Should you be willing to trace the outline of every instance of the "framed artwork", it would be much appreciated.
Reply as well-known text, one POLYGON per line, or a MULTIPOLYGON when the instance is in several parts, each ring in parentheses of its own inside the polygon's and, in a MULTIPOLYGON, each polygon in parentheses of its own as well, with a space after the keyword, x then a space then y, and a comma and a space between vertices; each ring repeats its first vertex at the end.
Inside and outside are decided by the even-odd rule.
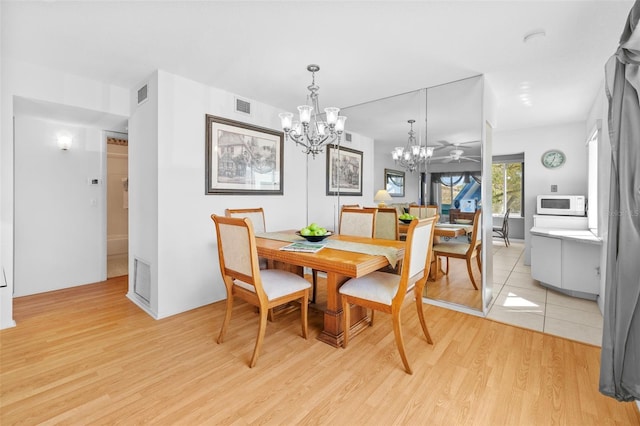
POLYGON ((362 195, 362 180, 363 152, 334 145, 328 145, 326 166, 327 170, 326 179, 326 195, 336 195, 341 194, 358 196, 362 195))
POLYGON ((385 168, 384 172, 384 176, 385 188, 391 197, 405 197, 405 172, 385 168))
POLYGON ((283 162, 284 134, 281 132, 211 115, 206 115, 205 178, 205 194, 252 195, 283 195, 283 162))

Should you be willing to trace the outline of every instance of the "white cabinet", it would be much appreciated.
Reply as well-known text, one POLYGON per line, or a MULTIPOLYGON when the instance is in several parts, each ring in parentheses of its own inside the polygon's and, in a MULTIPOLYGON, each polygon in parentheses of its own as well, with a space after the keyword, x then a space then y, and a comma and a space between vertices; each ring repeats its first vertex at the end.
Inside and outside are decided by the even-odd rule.
POLYGON ((597 244, 579 242, 568 240, 562 240, 562 288, 569 291, 586 293, 593 295, 593 300, 599 294, 600 268, 600 251, 601 245, 597 244))
POLYGON ((533 278, 541 282, 552 285, 556 287, 561 287, 562 279, 562 264, 561 260, 562 250, 562 240, 554 238, 532 235, 531 242, 531 273, 533 278))
POLYGON ((533 278, 540 281, 541 285, 553 288, 569 295, 593 300, 597 298, 599 292, 600 270, 599 272, 601 243, 590 241, 589 242, 571 239, 532 234, 531 243, 531 273, 533 278))

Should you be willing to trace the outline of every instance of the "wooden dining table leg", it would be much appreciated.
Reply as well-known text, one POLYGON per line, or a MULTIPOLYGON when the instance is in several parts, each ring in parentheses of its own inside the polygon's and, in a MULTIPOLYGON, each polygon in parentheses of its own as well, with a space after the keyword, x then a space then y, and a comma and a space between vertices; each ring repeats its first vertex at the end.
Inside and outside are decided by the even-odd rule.
MULTIPOLYGON (((342 303, 340 295, 338 291, 341 285, 347 281, 349 277, 339 274, 331 272, 327 272, 327 306, 324 315, 324 324, 322 332, 318 335, 318 339, 326 343, 335 347, 341 347, 343 338, 343 318, 342 303)), ((351 318, 350 337, 354 336, 367 327, 368 322, 366 309, 359 306, 353 305, 350 312, 351 318)))

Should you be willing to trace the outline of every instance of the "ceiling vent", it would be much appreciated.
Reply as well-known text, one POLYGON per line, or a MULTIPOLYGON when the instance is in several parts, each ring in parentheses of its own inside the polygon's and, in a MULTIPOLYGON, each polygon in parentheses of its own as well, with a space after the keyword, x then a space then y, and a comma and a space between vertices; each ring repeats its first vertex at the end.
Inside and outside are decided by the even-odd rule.
POLYGON ((352 134, 345 132, 345 142, 351 143, 352 141, 352 134))
POLYGON ((237 98, 235 98, 235 108, 236 112, 242 113, 247 115, 251 115, 251 103, 248 101, 237 98))
POLYGON ((148 96, 148 85, 146 84, 138 90, 137 95, 137 104, 139 105, 143 103, 147 100, 148 96))

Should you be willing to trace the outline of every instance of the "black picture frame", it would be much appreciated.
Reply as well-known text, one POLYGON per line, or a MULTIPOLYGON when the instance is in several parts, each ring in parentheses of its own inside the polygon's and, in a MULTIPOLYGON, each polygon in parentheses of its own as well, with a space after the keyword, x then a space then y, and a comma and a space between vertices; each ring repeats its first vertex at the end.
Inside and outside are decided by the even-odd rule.
POLYGON ((326 195, 341 195, 362 196, 363 167, 363 152, 335 145, 328 145, 326 152, 326 195))
POLYGON ((278 131, 212 115, 206 114, 205 119, 205 194, 248 195, 283 195, 284 149, 284 132, 278 131))
POLYGON ((391 197, 405 197, 405 172, 396 170, 384 168, 384 176, 385 188, 391 197))

